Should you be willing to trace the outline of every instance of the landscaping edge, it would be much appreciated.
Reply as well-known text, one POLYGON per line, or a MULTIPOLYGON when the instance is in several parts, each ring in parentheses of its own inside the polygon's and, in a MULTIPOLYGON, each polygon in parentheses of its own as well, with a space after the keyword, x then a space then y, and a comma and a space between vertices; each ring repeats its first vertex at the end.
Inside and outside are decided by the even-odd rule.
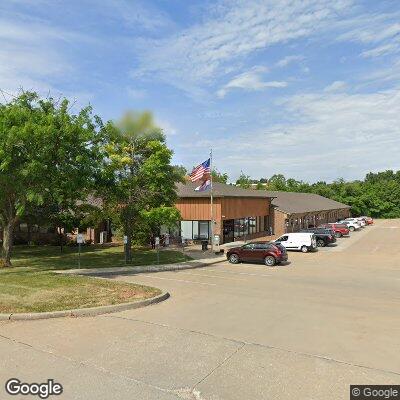
POLYGON ((80 269, 58 270, 54 270, 53 272, 58 274, 90 276, 102 276, 115 275, 134 274, 158 272, 176 271, 188 269, 193 269, 206 267, 212 265, 226 261, 226 258, 221 258, 215 259, 207 259, 202 261, 194 260, 183 263, 179 263, 158 265, 133 266, 121 267, 113 267, 80 269))
POLYGON ((77 309, 37 313, 12 313, 0 314, 0 321, 30 320, 47 319, 65 317, 84 317, 93 316, 110 313, 140 308, 161 302, 169 298, 170 294, 168 292, 164 292, 159 295, 151 298, 134 302, 123 303, 112 305, 94 307, 77 309))

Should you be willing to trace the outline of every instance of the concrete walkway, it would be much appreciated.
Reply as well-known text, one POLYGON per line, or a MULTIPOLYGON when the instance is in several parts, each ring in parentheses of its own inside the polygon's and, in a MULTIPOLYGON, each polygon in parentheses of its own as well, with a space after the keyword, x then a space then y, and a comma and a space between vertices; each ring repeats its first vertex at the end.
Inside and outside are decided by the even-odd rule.
MULTIPOLYGON (((81 269, 59 270, 53 272, 63 274, 86 275, 111 275, 132 274, 145 273, 169 271, 175 271, 199 268, 226 261, 226 257, 224 254, 214 255, 207 253, 202 253, 203 258, 200 258, 181 263, 155 265, 133 266, 121 267, 99 268, 81 269)), ((190 254, 191 257, 193 254, 190 254)), ((187 252, 188 256, 189 252, 187 252)))

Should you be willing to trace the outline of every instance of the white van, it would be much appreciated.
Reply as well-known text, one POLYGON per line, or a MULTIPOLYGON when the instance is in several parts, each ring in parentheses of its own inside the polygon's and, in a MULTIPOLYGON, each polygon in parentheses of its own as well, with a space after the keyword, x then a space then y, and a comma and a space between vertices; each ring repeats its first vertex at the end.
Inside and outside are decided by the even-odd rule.
POLYGON ((279 243, 284 246, 288 250, 300 250, 304 253, 309 252, 307 251, 315 250, 317 246, 316 241, 316 236, 312 233, 307 233, 298 232, 294 233, 288 233, 283 235, 275 240, 274 242, 279 243))

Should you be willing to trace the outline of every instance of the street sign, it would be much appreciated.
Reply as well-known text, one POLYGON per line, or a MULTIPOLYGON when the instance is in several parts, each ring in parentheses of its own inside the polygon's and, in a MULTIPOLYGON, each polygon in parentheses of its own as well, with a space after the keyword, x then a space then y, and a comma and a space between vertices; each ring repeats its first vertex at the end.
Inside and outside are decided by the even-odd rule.
POLYGON ((84 242, 84 235, 82 234, 78 234, 77 237, 77 243, 79 244, 83 244, 84 242))
POLYGON ((123 237, 124 243, 125 244, 129 243, 128 242, 128 237, 126 236, 123 237))
POLYGON ((160 245, 160 239, 161 238, 157 237, 155 239, 155 245, 158 246, 160 245))

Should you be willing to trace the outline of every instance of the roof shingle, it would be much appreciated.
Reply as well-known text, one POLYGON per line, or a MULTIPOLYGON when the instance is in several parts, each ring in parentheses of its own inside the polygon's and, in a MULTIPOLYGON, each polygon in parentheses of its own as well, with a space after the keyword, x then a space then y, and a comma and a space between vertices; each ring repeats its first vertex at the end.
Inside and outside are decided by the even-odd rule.
MULTIPOLYGON (((233 185, 229 185, 216 182, 213 182, 213 197, 247 197, 268 198, 269 196, 265 191, 261 191, 249 189, 244 189, 237 187, 233 185)), ((210 191, 202 192, 196 192, 194 189, 200 184, 190 182, 185 184, 179 183, 177 185, 177 193, 180 198, 185 198, 210 197, 210 191)))
POLYGON ((310 193, 287 192, 275 191, 266 191, 267 195, 271 197, 276 197, 272 200, 272 204, 278 209, 289 214, 301 213, 319 211, 326 211, 340 209, 348 209, 350 206, 316 194, 310 193))
MULTIPOLYGON (((350 208, 350 206, 313 193, 303 193, 291 192, 271 191, 248 189, 243 189, 236 186, 213 182, 213 193, 214 197, 238 197, 273 198, 272 203, 278 209, 289 214, 301 213, 319 211, 325 211, 350 208)), ((180 198, 202 198, 210 196, 210 192, 197 192, 193 189, 199 185, 195 183, 189 182, 184 184, 180 183, 177 184, 177 193, 180 198)))

